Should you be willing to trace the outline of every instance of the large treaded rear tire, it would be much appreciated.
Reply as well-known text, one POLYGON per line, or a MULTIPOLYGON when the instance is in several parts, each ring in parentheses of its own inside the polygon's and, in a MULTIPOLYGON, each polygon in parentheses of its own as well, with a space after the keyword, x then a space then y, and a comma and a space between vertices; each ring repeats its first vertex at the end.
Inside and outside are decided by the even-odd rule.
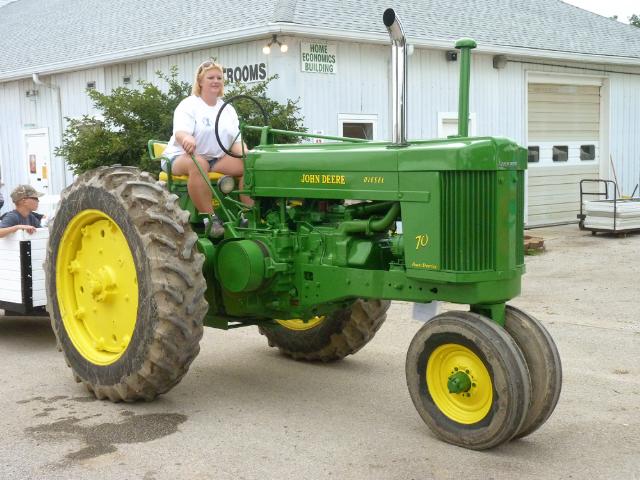
MULTIPOLYGON (((202 274, 203 257, 196 249, 197 236, 190 228, 188 213, 178 207, 177 197, 163 188, 147 173, 132 167, 100 167, 83 175, 62 193, 60 207, 51 226, 45 266, 48 307, 58 345, 78 382, 82 382, 98 399, 108 399, 114 402, 144 400, 149 401, 168 391, 180 381, 199 352, 199 342, 203 333, 203 319, 208 307, 204 297, 206 283, 202 274), (66 297, 59 297, 56 272, 58 252, 73 256, 74 248, 60 243, 67 226, 87 210, 93 210, 112 219, 126 239, 135 267, 138 297, 137 310, 131 310, 133 332, 119 357, 104 364, 94 361, 76 347, 67 330, 61 314, 60 304, 74 305, 74 291, 66 287, 66 297)), ((91 335, 85 334, 84 344, 91 348, 91 335)), ((67 316, 67 322, 75 320, 67 316)))
POLYGON ((390 305, 390 301, 382 300, 369 300, 357 299, 350 308, 339 310, 327 316, 315 327, 305 330, 292 330, 278 324, 260 328, 260 332, 267 337, 269 345, 277 348, 284 354, 298 360, 329 362, 339 360, 358 351, 372 339, 386 318, 386 313, 390 305))

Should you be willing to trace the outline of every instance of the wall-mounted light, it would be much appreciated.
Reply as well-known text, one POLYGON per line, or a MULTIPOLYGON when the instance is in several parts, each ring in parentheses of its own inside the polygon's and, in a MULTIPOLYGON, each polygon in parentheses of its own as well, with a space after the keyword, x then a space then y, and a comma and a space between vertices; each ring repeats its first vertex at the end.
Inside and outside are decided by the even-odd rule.
POLYGON ((272 38, 269 42, 268 44, 263 47, 262 52, 266 55, 270 54, 271 52, 271 45, 275 45, 279 46, 280 50, 282 53, 286 53, 288 50, 288 45, 279 41, 277 38, 277 34, 273 34, 272 38))
POLYGON ((493 68, 498 69, 502 69, 506 67, 507 65, 507 60, 506 56, 502 55, 495 55, 493 58, 493 68))
POLYGON ((452 51, 446 51, 446 60, 452 62, 458 61, 457 60, 458 56, 458 52, 454 50, 452 51))
POLYGON ((34 89, 31 89, 26 91, 26 97, 34 97, 38 95, 38 91, 34 89))

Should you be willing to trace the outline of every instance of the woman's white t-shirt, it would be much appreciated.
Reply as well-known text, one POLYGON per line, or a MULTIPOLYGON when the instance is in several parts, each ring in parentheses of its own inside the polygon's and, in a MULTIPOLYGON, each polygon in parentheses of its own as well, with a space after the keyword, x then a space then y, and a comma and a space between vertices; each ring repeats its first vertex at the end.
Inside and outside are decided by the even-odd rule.
MULTIPOLYGON (((214 130, 216 117, 224 102, 220 97, 214 106, 210 106, 200 97, 192 95, 181 101, 174 112, 173 129, 173 134, 162 156, 170 158, 185 153, 181 145, 176 141, 175 134, 179 131, 187 132, 194 136, 196 143, 196 153, 204 157, 208 160, 221 157, 225 155, 217 141, 214 130)), ((224 109, 219 122, 219 138, 228 151, 237 136, 237 142, 242 141, 239 135, 239 123, 237 114, 233 106, 229 105, 224 109)))

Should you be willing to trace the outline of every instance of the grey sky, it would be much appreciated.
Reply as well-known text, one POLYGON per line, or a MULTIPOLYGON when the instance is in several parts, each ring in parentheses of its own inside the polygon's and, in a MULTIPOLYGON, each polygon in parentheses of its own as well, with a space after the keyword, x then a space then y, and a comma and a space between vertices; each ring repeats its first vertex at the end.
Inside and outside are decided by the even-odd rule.
POLYGON ((598 14, 607 17, 618 16, 618 20, 628 24, 628 18, 633 14, 640 15, 640 2, 637 0, 610 0, 606 1, 598 0, 564 0, 564 2, 598 14))

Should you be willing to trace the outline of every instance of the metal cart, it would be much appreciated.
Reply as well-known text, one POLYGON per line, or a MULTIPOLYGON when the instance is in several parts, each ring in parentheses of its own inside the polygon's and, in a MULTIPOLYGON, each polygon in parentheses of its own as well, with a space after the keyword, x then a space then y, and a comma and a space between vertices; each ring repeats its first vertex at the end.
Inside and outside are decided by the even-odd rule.
POLYGON ((640 231, 640 198, 620 198, 617 193, 618 189, 616 182, 611 180, 593 179, 585 179, 580 181, 580 212, 577 217, 579 221, 579 229, 591 231, 594 236, 597 232, 619 234, 640 231), (585 184, 597 185, 597 189, 585 191, 585 184), (585 196, 597 197, 598 199, 585 201, 585 196))

